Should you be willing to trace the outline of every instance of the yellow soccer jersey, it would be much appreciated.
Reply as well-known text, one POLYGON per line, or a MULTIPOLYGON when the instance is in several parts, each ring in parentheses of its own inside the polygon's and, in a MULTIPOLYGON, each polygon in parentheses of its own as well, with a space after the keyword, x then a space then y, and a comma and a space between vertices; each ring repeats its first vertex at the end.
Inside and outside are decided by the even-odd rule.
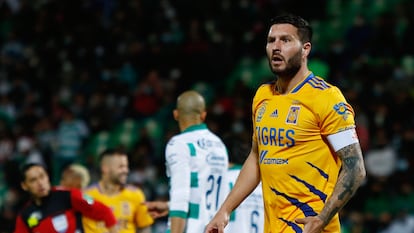
MULTIPOLYGON (((84 191, 85 193, 107 205, 112 209, 117 221, 117 226, 119 229, 118 233, 135 233, 137 228, 143 228, 151 225, 154 221, 148 212, 146 206, 142 204, 145 200, 145 195, 140 189, 130 186, 125 187, 119 194, 111 196, 103 195, 98 184, 94 184, 84 191)), ((102 233, 107 232, 103 222, 98 222, 89 218, 83 217, 83 222, 85 233, 102 233)))
MULTIPOLYGON (((252 118, 254 130, 253 140, 258 144, 259 161, 266 215, 265 228, 265 233, 295 233, 302 232, 303 225, 294 223, 295 218, 300 218, 317 215, 323 207, 324 203, 332 192, 337 180, 341 162, 329 146, 325 136, 339 132, 343 130, 355 127, 353 108, 348 104, 339 89, 311 73, 289 93, 282 95, 275 91, 275 82, 261 85, 257 91, 252 104, 253 114, 252 118)), ((323 232, 340 232, 339 219, 337 214, 323 232)))

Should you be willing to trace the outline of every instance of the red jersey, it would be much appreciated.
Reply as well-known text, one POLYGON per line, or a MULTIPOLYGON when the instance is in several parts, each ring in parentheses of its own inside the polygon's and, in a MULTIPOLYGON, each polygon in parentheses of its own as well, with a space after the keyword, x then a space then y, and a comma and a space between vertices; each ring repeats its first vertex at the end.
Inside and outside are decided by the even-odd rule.
POLYGON ((51 190, 49 195, 43 199, 41 205, 37 205, 33 202, 29 202, 19 214, 16 220, 15 233, 46 233, 58 233, 62 232, 71 233, 80 233, 84 232, 81 219, 81 215, 104 222, 108 228, 113 226, 116 224, 116 220, 110 208, 103 204, 84 194, 80 190, 74 189, 55 189, 57 188, 51 190))

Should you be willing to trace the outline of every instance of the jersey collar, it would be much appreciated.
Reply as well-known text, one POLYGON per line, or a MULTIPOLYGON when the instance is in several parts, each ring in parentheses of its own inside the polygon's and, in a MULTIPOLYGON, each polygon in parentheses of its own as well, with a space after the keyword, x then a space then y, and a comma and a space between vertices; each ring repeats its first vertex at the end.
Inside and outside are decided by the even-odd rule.
POLYGON ((182 133, 184 133, 194 131, 203 129, 207 129, 207 125, 204 123, 200 123, 202 124, 193 125, 189 127, 182 131, 182 133))
POLYGON ((314 78, 315 76, 311 71, 310 74, 299 84, 291 91, 291 93, 295 93, 300 90, 301 87, 306 84, 308 80, 314 78))

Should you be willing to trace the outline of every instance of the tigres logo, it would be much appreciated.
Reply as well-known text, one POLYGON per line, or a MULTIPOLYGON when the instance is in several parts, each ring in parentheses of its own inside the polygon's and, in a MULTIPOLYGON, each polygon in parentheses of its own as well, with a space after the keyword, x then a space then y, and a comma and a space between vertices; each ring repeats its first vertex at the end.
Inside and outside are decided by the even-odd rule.
POLYGON ((286 118, 286 123, 288 124, 292 124, 296 125, 297 124, 298 116, 299 116, 300 106, 295 105, 291 105, 290 108, 286 118))

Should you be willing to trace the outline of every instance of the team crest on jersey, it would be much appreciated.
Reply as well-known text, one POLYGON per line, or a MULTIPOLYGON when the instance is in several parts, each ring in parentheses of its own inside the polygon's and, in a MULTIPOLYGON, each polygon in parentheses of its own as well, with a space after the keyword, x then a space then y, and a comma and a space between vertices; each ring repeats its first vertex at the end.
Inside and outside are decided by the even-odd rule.
POLYGON ((290 108, 286 118, 286 123, 288 124, 292 124, 296 125, 297 123, 299 112, 300 110, 300 106, 295 105, 291 105, 293 106, 290 106, 290 108))
POLYGON ((264 102, 259 106, 257 111, 256 122, 260 122, 262 118, 264 113, 266 110, 267 103, 266 101, 264 102))
POLYGON ((334 109, 336 113, 342 116, 344 120, 347 120, 349 113, 350 115, 350 110, 348 105, 346 103, 342 102, 339 103, 334 105, 333 109, 334 109))

